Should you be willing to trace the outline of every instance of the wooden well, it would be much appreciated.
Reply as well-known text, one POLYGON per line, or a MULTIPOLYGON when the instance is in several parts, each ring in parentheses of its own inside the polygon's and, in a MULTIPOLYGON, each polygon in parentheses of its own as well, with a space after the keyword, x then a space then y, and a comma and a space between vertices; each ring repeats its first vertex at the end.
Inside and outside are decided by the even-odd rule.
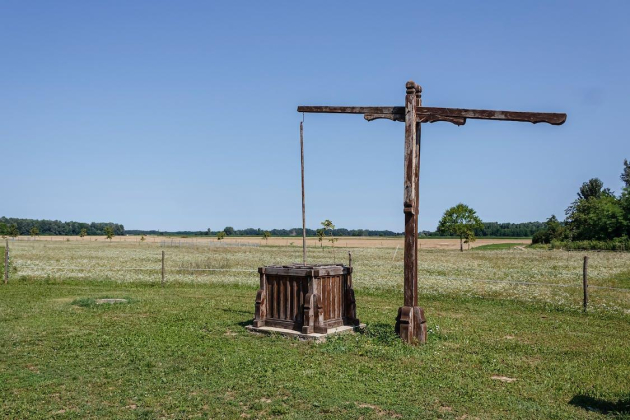
POLYGON ((260 288, 257 292, 253 328, 272 327, 296 331, 305 334, 325 334, 336 328, 344 326, 359 326, 359 321, 356 317, 356 307, 352 282, 352 268, 342 264, 324 265, 310 265, 295 264, 283 266, 268 266, 259 268, 260 278, 260 288))

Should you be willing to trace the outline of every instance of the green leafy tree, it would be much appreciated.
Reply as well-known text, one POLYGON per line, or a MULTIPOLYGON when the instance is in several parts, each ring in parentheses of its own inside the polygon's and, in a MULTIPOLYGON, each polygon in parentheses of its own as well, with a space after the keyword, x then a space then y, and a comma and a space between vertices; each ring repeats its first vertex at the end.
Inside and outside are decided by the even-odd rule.
POLYGON ((114 235, 114 231, 112 227, 111 226, 107 226, 104 228, 104 232, 106 236, 106 238, 110 240, 110 242, 115 235, 114 235))
POLYGON ((0 223, 0 235, 4 240, 8 234, 8 227, 6 223, 0 223))
POLYGON ((230 236, 234 235, 235 231, 233 227, 228 226, 224 229, 225 235, 230 236))
POLYGON ((322 227, 322 229, 318 229, 316 230, 316 234, 318 241, 319 242, 320 242, 321 247, 323 250, 323 240, 325 237, 325 231, 322 227))
POLYGON ((79 234, 80 237, 83 238, 87 235, 87 230, 86 228, 82 228, 79 234))
POLYGON ((544 228, 534 233, 532 239, 532 243, 537 244, 549 244, 555 240, 565 240, 569 238, 569 232, 566 226, 565 226, 557 219, 555 215, 552 215, 544 224, 544 228))
POLYGON ((30 235, 31 237, 35 237, 39 236, 39 228, 38 230, 37 226, 33 226, 30 230, 30 235))
POLYGON ((583 183, 578 193, 578 200, 586 200, 590 198, 598 198, 602 196, 602 194, 610 193, 610 190, 603 187, 603 182, 597 178, 593 178, 588 181, 583 183))
POLYGON ((463 241, 466 236, 474 235, 474 230, 483 228, 483 224, 479 217, 476 214, 475 210, 462 203, 457 204, 457 205, 446 210, 439 223, 438 230, 440 233, 458 236, 460 239, 460 251, 463 252, 463 241))
POLYGON ((268 231, 264 231, 262 235, 262 240, 263 238, 266 242, 266 244, 268 244, 268 240, 270 236, 271 238, 271 233, 268 231))
POLYGON ((624 212, 619 199, 612 195, 605 194, 598 197, 591 197, 587 199, 577 201, 567 218, 567 222, 572 234, 572 239, 577 240, 610 240, 622 236, 624 232, 625 222, 624 212))
POLYGON ((627 159, 624 159, 624 168, 620 178, 624 183, 626 188, 630 188, 630 164, 627 159))
POLYGON ((19 230, 17 224, 12 224, 8 226, 7 235, 11 237, 15 238, 19 236, 19 230))
POLYGON ((468 250, 470 250, 470 245, 471 243, 476 241, 476 237, 473 229, 472 231, 467 231, 465 235, 464 236, 464 243, 467 244, 468 250))
POLYGON ((222 240, 226 237, 226 233, 223 231, 217 233, 217 240, 221 241, 222 240))

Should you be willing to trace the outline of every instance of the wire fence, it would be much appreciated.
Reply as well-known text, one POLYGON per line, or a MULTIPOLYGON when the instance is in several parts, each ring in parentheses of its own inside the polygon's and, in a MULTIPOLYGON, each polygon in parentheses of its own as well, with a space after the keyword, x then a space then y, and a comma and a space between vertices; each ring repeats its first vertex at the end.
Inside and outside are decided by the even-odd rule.
MULTIPOLYGON (((90 272, 94 275, 100 275, 105 274, 107 278, 107 272, 147 272, 149 280, 155 272, 156 282, 160 279, 163 286, 169 274, 176 276, 185 273, 195 273, 200 274, 217 272, 234 273, 241 273, 249 276, 259 272, 257 267, 224 268, 220 267, 190 267, 174 266, 172 261, 166 266, 165 261, 165 251, 162 251, 162 264, 154 266, 134 266, 90 265, 81 266, 77 265, 48 265, 44 266, 16 261, 10 261, 16 272, 30 271, 46 272, 45 276, 50 275, 55 276, 54 271, 72 272, 90 272)), ((588 299, 588 290, 606 290, 625 294, 630 292, 630 288, 588 284, 588 274, 587 267, 588 257, 584 257, 584 266, 580 277, 576 269, 576 280, 581 277, 579 281, 564 284, 532 281, 479 278, 470 277, 470 273, 476 271, 474 267, 468 267, 465 274, 469 277, 457 277, 445 275, 433 275, 424 273, 427 280, 435 280, 449 282, 472 283, 485 283, 506 285, 523 286, 536 288, 583 289, 584 301, 584 308, 586 308, 588 299)), ((161 248, 176 247, 183 247, 232 246, 259 246, 249 243, 238 244, 233 242, 229 244, 208 243, 197 244, 173 240, 160 241, 161 248)), ((4 274, 5 284, 9 279, 10 270, 9 261, 9 249, 7 246, 5 255, 4 274)), ((546 272, 553 273, 553 270, 537 270, 538 273, 546 272)), ((421 270, 418 275, 422 278, 423 274, 421 270)), ((377 278, 381 277, 376 273, 377 278)))
MULTIPOLYGON (((486 279, 460 278, 449 276, 431 276, 432 279, 438 278, 450 281, 495 283, 542 287, 575 288, 582 288, 583 284, 565 284, 519 281, 508 280, 486 279)), ((165 269, 165 274, 169 272, 233 272, 258 273, 258 269, 239 268, 235 269, 229 268, 178 268, 165 269)), ((140 270, 160 272, 162 271, 161 267, 108 267, 97 267, 107 271, 131 271, 140 270)), ((53 270, 87 271, 93 271, 95 267, 51 266, 45 268, 53 270)), ((605 286, 588 285, 588 289, 600 289, 630 292, 630 288, 621 288, 605 286)), ((41 267, 31 265, 19 264, 14 264, 15 268, 20 269, 26 268, 29 269, 40 269, 41 267)))

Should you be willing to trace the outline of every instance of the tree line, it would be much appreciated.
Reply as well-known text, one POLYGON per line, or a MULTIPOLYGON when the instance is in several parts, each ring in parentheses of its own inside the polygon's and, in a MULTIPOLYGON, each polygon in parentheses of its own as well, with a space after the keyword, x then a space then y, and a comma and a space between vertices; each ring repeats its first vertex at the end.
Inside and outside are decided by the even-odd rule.
MULTIPOLYGON (((475 236, 480 237, 531 237, 545 226, 543 222, 506 223, 492 222, 482 222, 483 227, 474 229, 475 236)), ((434 236, 441 236, 445 234, 445 232, 439 230, 433 231, 422 231, 421 236, 431 237, 434 236)))
MULTIPOLYGON (((208 229, 204 231, 170 231, 148 230, 126 230, 125 234, 136 235, 181 236, 215 236, 223 231, 226 236, 260 236, 267 232, 274 236, 279 236, 283 237, 292 236, 302 236, 302 228, 282 229, 266 229, 254 228, 236 229, 230 226, 220 230, 214 230, 208 229)), ((398 236, 403 234, 389 230, 349 229, 341 228, 336 228, 331 231, 334 236, 374 236, 372 237, 398 236)), ((311 229, 307 228, 306 231, 307 236, 316 237, 318 229, 311 229)))
MULTIPOLYGON (((115 236, 126 235, 187 236, 211 236, 216 237, 220 232, 224 232, 226 236, 261 236, 267 232, 272 236, 279 237, 301 236, 303 228, 281 229, 267 229, 253 228, 238 229, 228 226, 220 230, 207 229, 203 231, 172 231, 125 229, 122 224, 112 223, 85 223, 72 221, 66 222, 55 220, 41 220, 17 218, 0 217, 0 233, 4 236, 26 236, 34 234, 52 236, 60 235, 67 236, 81 235, 84 230, 84 235, 97 236, 106 235, 105 228, 110 226, 115 236)), ((475 230, 475 236, 480 237, 530 237, 537 231, 545 227, 543 222, 512 223, 483 222, 483 228, 475 230)), ((359 237, 384 237, 401 236, 405 233, 383 230, 334 228, 330 232, 333 236, 338 237, 354 236, 359 237)), ((441 236, 445 233, 424 230, 418 234, 422 237, 441 236)), ((318 229, 307 228, 306 232, 308 237, 318 237, 318 229)))
POLYGON ((0 217, 0 234, 3 236, 9 236, 48 235, 53 236, 60 235, 71 236, 80 235, 82 231, 86 235, 107 235, 106 228, 110 227, 114 235, 125 235, 125 230, 123 224, 109 223, 84 223, 71 221, 67 222, 63 222, 56 220, 41 220, 0 217))
POLYGON ((593 178, 583 183, 578 192, 577 197, 565 210, 565 220, 561 222, 554 214, 545 223, 544 228, 534 235, 532 242, 536 244, 550 244, 556 247, 575 249, 630 249, 630 163, 624 159, 624 166, 620 178, 623 183, 622 191, 618 196, 609 188, 605 188, 603 182, 597 178, 593 178))

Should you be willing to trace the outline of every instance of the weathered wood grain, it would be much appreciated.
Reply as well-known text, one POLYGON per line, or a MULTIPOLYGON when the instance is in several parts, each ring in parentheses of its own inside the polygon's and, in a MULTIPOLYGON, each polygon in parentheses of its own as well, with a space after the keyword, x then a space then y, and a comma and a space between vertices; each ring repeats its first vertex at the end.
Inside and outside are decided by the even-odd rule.
POLYGON ((356 305, 350 279, 352 268, 338 264, 333 265, 314 265, 306 267, 299 265, 261 267, 259 271, 260 275, 260 287, 256 296, 254 327, 266 326, 298 330, 306 334, 313 333, 326 333, 329 328, 334 328, 344 325, 359 325, 359 321, 356 317, 356 305), (330 275, 329 270, 336 273, 330 275))
MULTIPOLYGON (((545 123, 560 125, 566 121, 567 114, 454 108, 426 107, 422 106, 421 87, 411 80, 406 85, 405 107, 395 106, 376 107, 372 106, 298 106, 298 112, 309 113, 334 113, 363 114, 366 120, 386 119, 405 123, 404 164, 404 183, 403 206, 405 219, 404 266, 404 306, 399 309, 396 321, 396 331, 404 341, 411 343, 424 343, 426 339, 426 322, 423 309, 418 306, 417 285, 418 259, 418 234, 420 150, 421 123, 446 122, 458 125, 464 125, 467 119, 545 123)), ((348 311, 354 311, 354 295, 351 285, 351 269, 345 273, 345 284, 349 285, 344 294, 344 308, 347 318, 351 317, 348 311)), ((305 277, 317 275, 336 274, 335 269, 325 268, 313 269, 310 273, 298 274, 305 277)), ((585 259, 584 276, 585 309, 587 299, 586 264, 585 259)), ((312 308, 320 297, 316 293, 307 307, 312 308)), ((308 316, 315 317, 313 310, 309 309, 308 316)), ((324 302, 324 307, 331 304, 324 302)), ((304 310, 305 318, 308 312, 304 310)))
MULTIPOLYGON (((554 125, 562 125, 568 116, 564 113, 550 113, 515 111, 474 109, 416 106, 416 113, 420 123, 429 123, 441 121, 462 125, 469 119, 508 121, 536 123, 548 123, 554 125)), ((307 113, 333 113, 364 114, 365 119, 369 121, 382 118, 403 122, 405 121, 405 107, 387 106, 380 107, 356 106, 299 106, 297 111, 307 113)))

